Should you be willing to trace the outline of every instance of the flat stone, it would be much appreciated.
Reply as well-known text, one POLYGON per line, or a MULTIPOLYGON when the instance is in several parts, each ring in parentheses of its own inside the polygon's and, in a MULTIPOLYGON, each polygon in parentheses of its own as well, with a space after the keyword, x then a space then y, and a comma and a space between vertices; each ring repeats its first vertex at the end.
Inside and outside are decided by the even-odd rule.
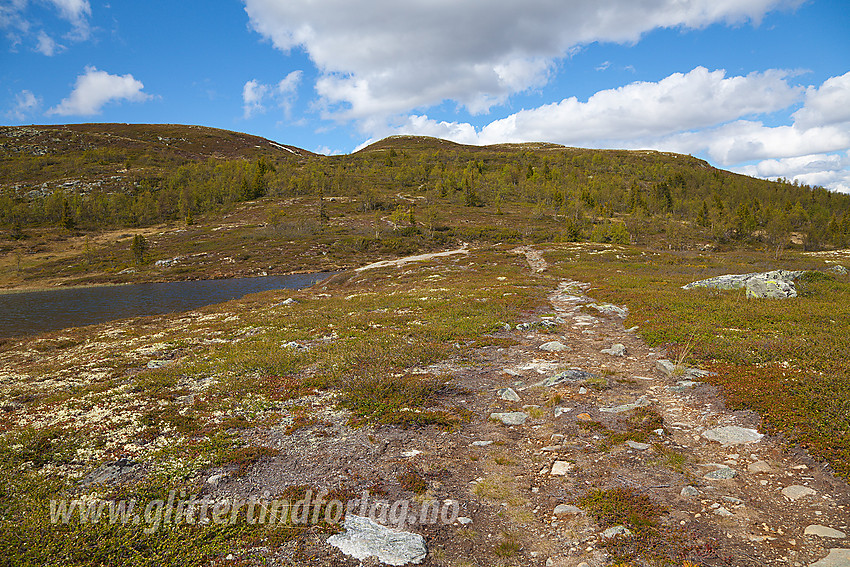
POLYGON ((410 564, 419 564, 428 555, 424 537, 418 534, 391 529, 376 523, 368 518, 347 513, 344 523, 345 532, 328 537, 327 542, 349 556, 361 561, 373 556, 383 563, 394 566, 400 566, 410 564))
POLYGON ((816 491, 808 487, 800 485, 792 485, 782 489, 781 492, 785 497, 793 501, 795 501, 803 497, 815 495, 816 491))
POLYGON ((617 356, 622 357, 626 355, 627 351, 625 346, 621 344, 617 343, 611 346, 611 347, 606 349, 602 349, 600 352, 604 354, 608 354, 612 356, 617 356))
POLYGON ((848 271, 846 267, 837 264, 825 270, 828 272, 839 275, 847 275, 848 271))
POLYGON ((551 352, 561 352, 570 350, 569 346, 565 345, 559 341, 551 341, 540 345, 539 349, 544 351, 551 352))
POLYGON ((708 480, 728 480, 733 478, 737 476, 737 472, 729 467, 721 467, 704 475, 703 479, 704 478, 708 480))
POLYGON ((576 416, 576 420, 583 421, 590 421, 592 420, 592 416, 590 414, 586 413, 581 413, 576 416))
POLYGON ((402 452, 402 456, 405 457, 409 458, 417 456, 423 453, 422 452, 422 451, 414 449, 412 450, 402 452))
POLYGON ((650 405, 650 401, 644 398, 640 398, 634 402, 612 407, 599 408, 600 412, 611 413, 624 413, 636 409, 640 407, 644 407, 650 405))
POLYGON ((287 298, 287 299, 275 305, 275 307, 285 305, 291 305, 296 304, 299 302, 298 301, 292 298, 287 298))
POLYGON ((766 473, 774 472, 773 471, 772 467, 765 461, 756 461, 748 465, 748 472, 755 474, 766 473))
POLYGON ((850 549, 841 549, 835 548, 830 550, 829 554, 824 558, 810 565, 809 567, 850 567, 850 549))
POLYGON ((508 387, 508 388, 499 389, 497 392, 499 396, 502 400, 514 402, 520 402, 521 400, 520 396, 512 388, 508 387))
POLYGON ((745 428, 737 426, 724 426, 707 430, 702 433, 703 437, 709 440, 718 442, 725 446, 744 444, 757 443, 763 438, 762 434, 758 433, 755 429, 745 428))
POLYGON ((565 515, 569 515, 582 514, 583 510, 573 505, 564 504, 560 504, 555 507, 554 512, 556 516, 565 515))
POLYGON ((679 494, 683 497, 698 497, 700 494, 699 490, 695 487, 688 485, 683 487, 679 494))
POLYGON ((133 471, 138 464, 125 458, 122 458, 117 461, 106 463, 79 481, 82 486, 86 486, 103 482, 110 482, 120 477, 133 471))
POLYGON ((574 466, 573 464, 567 461, 555 461, 552 466, 550 474, 553 476, 565 476, 574 466))
POLYGON ((614 526, 605 530, 602 534, 603 539, 610 539, 615 537, 618 535, 630 536, 633 534, 629 529, 622 525, 617 525, 619 526, 614 526))
POLYGON ((595 303, 589 303, 588 306, 594 308, 601 313, 608 315, 615 315, 625 319, 628 315, 628 309, 624 308, 608 303, 599 304, 595 303))
POLYGON ((846 537, 846 533, 826 526, 814 524, 816 525, 810 525, 805 528, 804 535, 813 535, 821 537, 829 538, 842 539, 846 537))
POLYGON ((720 516, 725 517, 733 516, 734 514, 725 508, 721 506, 714 510, 713 513, 720 516))
POLYGON ((490 446, 494 442, 491 440, 480 440, 478 441, 472 441, 471 445, 479 447, 490 446))
POLYGON ((461 524, 462 525, 468 525, 472 523, 473 521, 471 518, 462 516, 457 518, 457 522, 461 524))
POLYGON ((505 412, 503 413, 491 413, 490 418, 494 420, 499 421, 506 425, 523 425, 529 416, 523 412, 505 412))
POLYGON ((167 366, 174 361, 168 360, 149 360, 146 366, 149 369, 156 369, 161 368, 167 366))
POLYGON ((630 440, 626 440, 626 445, 632 449, 636 450, 643 451, 647 450, 651 448, 650 444, 638 442, 630 440))
POLYGON ((559 373, 544 380, 537 385, 547 387, 551 387, 566 382, 584 382, 582 381, 598 378, 597 375, 581 370, 571 369, 559 373))

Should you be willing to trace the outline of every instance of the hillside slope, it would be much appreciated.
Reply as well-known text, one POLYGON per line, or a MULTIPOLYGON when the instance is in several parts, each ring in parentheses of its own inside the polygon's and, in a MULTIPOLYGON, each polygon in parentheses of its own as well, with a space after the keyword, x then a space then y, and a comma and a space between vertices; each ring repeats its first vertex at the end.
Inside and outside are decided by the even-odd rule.
POLYGON ((770 249, 777 258, 788 247, 812 250, 850 245, 850 197, 820 188, 760 180, 718 169, 693 156, 651 151, 593 150, 538 143, 469 146, 427 137, 393 136, 345 156, 324 156, 249 135, 195 126, 91 124, 87 125, 0 128, 0 282, 2 287, 217 277, 349 267, 368 261, 457 246, 464 242, 533 243, 575 241, 646 245, 671 250, 740 246, 770 249), (143 255, 134 258, 129 245, 137 234, 149 244, 143 255))

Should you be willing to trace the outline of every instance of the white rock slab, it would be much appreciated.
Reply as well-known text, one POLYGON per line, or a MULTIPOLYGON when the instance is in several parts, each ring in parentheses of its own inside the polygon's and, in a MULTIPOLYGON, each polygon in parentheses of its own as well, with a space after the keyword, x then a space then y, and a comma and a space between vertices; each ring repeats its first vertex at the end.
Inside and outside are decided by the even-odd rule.
POLYGON ((756 443, 760 441, 763 437, 757 430, 749 428, 745 428, 737 426, 724 426, 707 430, 702 433, 703 437, 709 440, 718 442, 725 446, 756 443))
POLYGON ((349 556, 361 561, 373 556, 383 563, 394 566, 401 566, 409 564, 419 564, 428 555, 424 537, 418 534, 391 529, 376 523, 365 517, 347 514, 344 524, 345 532, 328 537, 327 542, 349 556))
POLYGON ((502 413, 491 413, 489 418, 498 421, 506 425, 523 425, 529 416, 523 412, 506 412, 502 413))
POLYGON ((794 501, 807 496, 815 495, 816 491, 808 487, 800 485, 792 485, 782 489, 781 493, 787 498, 794 501))
POLYGON ((809 567, 850 567, 850 549, 831 549, 827 557, 809 565, 809 567))
POLYGON ((551 473, 549 473, 553 476, 565 476, 574 466, 573 464, 567 461, 555 461, 552 466, 551 473))
POLYGON ((565 345, 559 341, 551 341, 541 345, 538 349, 549 352, 561 352, 570 350, 569 346, 565 345))
POLYGON ((827 526, 820 525, 814 524, 816 525, 810 525, 805 528, 804 535, 813 535, 821 537, 839 539, 843 539, 847 535, 843 532, 827 526))

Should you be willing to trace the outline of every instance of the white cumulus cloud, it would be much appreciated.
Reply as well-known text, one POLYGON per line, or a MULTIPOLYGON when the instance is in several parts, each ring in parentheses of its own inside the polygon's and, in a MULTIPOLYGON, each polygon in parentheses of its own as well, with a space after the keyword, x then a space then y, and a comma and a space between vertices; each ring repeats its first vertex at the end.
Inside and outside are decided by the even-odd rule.
POLYGON ((88 0, 43 0, 36 2, 29 0, 8 0, 0 3, 0 29, 4 30, 14 49, 24 42, 33 44, 33 49, 48 56, 58 53, 63 48, 55 40, 42 29, 39 20, 33 17, 30 9, 32 5, 45 4, 53 8, 54 14, 60 19, 70 24, 71 28, 65 37, 73 41, 80 41, 88 39, 91 33, 91 28, 89 20, 91 16, 91 7, 88 0))
POLYGON ((521 111, 487 125, 480 134, 483 143, 511 141, 545 140, 571 145, 597 145, 602 141, 628 140, 711 126, 748 115, 767 113, 785 108, 802 97, 804 89, 787 84, 785 72, 771 71, 727 78, 724 70, 710 71, 701 66, 685 74, 676 73, 656 82, 636 82, 621 88, 599 91, 584 102, 572 97, 557 103, 521 111))
POLYGON ((290 116, 292 107, 297 97, 297 89, 302 77, 302 71, 298 70, 291 72, 275 85, 264 84, 254 79, 247 81, 243 87, 243 115, 245 119, 267 111, 267 103, 273 103, 283 110, 284 114, 287 118, 290 116))
POLYGON ((773 70, 728 78, 723 70, 712 71, 699 67, 685 74, 677 73, 656 82, 638 82, 615 89, 603 90, 582 101, 572 97, 559 102, 521 111, 491 122, 478 130, 469 123, 432 120, 426 115, 410 115, 393 124, 378 120, 365 122, 372 139, 392 134, 413 134, 433 136, 468 144, 490 144, 508 142, 544 141, 584 147, 650 149, 704 155, 719 165, 752 175, 771 178, 784 177, 843 191, 850 189, 850 166, 847 155, 850 150, 850 113, 844 101, 850 100, 850 73, 828 79, 818 86, 794 85, 787 73, 773 70), (791 108, 797 103, 803 103, 784 125, 766 126, 758 117, 791 108))
POLYGON ((7 117, 17 121, 21 121, 31 115, 41 106, 42 99, 28 90, 23 90, 15 96, 15 103, 11 110, 6 113, 7 117))
POLYGON ((76 116, 89 116, 99 114, 103 106, 111 102, 125 101, 134 102, 141 102, 151 99, 151 95, 143 92, 144 85, 130 74, 120 75, 114 75, 99 70, 94 67, 86 67, 84 74, 78 76, 74 88, 68 97, 62 100, 60 104, 48 110, 47 115, 76 116))
POLYGON ((504 103, 511 94, 547 83, 556 61, 578 47, 594 42, 634 42, 652 29, 677 27, 700 28, 713 23, 758 22, 770 10, 799 5, 801 0, 570 0, 527 0, 523 2, 495 2, 491 0, 437 0, 405 2, 394 0, 326 0, 322 2, 293 2, 289 0, 244 0, 253 28, 285 52, 298 48, 305 50, 321 72, 315 84, 328 116, 359 119, 402 114, 450 100, 458 102, 474 113, 487 112, 492 106, 504 103))

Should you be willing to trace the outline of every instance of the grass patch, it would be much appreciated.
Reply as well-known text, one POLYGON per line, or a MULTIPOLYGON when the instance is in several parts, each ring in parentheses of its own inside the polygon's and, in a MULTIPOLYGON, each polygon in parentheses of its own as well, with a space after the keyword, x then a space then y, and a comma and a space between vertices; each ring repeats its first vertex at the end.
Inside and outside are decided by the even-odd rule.
POLYGON ((684 364, 701 366, 718 373, 704 379, 722 388, 729 409, 751 409, 761 414, 766 431, 783 434, 791 441, 809 450, 815 457, 827 460, 841 477, 850 478, 850 365, 845 354, 850 350, 850 279, 810 270, 797 282, 798 297, 790 300, 748 300, 743 290, 722 291, 705 289, 681 290, 680 285, 724 273, 747 273, 778 268, 808 270, 823 263, 789 251, 786 259, 777 263, 770 255, 747 249, 705 256, 689 253, 674 254, 666 260, 648 250, 626 249, 628 253, 594 255, 593 261, 579 260, 567 250, 550 253, 556 263, 553 272, 595 284, 595 298, 630 308, 626 326, 637 325, 643 338, 652 346, 668 347, 668 355, 684 364))
POLYGON ((422 494, 426 492, 428 487, 428 483, 421 473, 414 468, 410 467, 407 471, 398 475, 397 478, 402 488, 415 494, 422 494))

